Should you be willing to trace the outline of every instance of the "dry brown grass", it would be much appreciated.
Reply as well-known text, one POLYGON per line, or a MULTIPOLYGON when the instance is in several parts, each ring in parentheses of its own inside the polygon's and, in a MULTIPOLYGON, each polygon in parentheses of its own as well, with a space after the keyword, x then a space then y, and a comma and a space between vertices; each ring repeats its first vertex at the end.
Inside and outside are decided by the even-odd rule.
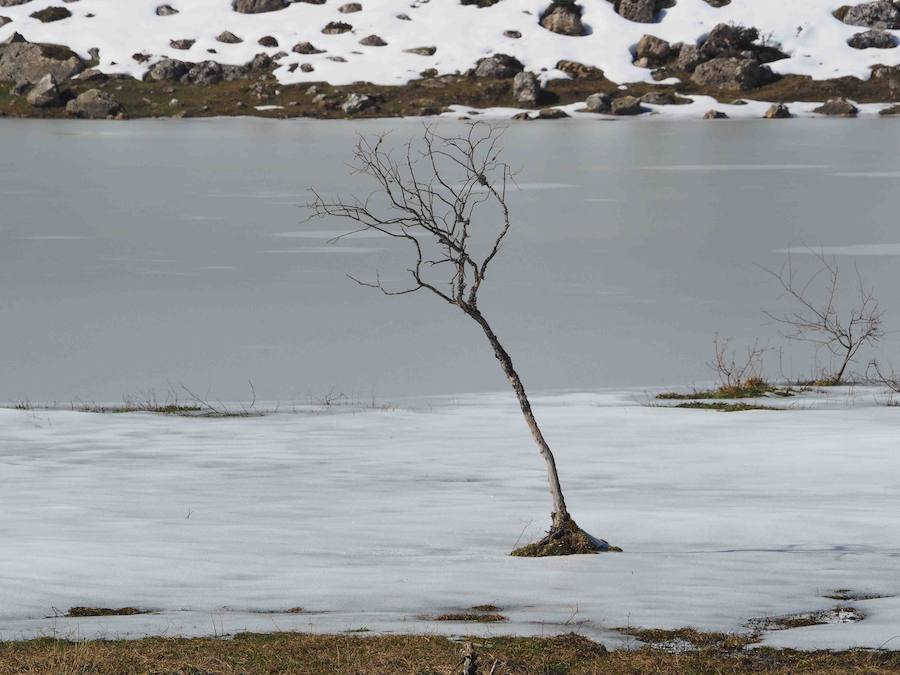
MULTIPOLYGON (((0 643, 0 675, 52 673, 56 675, 211 674, 218 675, 288 673, 302 675, 365 674, 418 675, 459 673, 460 643, 436 636, 392 636, 310 635, 285 633, 281 634, 243 634, 230 639, 195 639, 151 638, 138 641, 98 641, 75 643, 47 639, 14 643, 0 643)), ((739 644, 730 649, 701 647, 696 653, 672 654, 650 647, 634 651, 607 652, 601 645, 572 634, 553 638, 506 638, 474 639, 484 674, 496 663, 495 675, 564 675, 653 673, 662 674, 707 673, 769 673, 773 674, 814 673, 865 673, 875 675, 900 672, 900 653, 875 651, 813 652, 761 649, 743 650, 739 644)))

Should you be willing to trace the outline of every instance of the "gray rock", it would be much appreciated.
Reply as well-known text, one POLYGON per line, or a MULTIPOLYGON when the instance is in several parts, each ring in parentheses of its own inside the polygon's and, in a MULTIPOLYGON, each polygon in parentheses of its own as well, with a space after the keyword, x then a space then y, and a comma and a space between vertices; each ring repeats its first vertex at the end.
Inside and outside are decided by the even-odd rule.
POLYGON ((504 37, 515 39, 519 39, 522 37, 522 33, 517 30, 505 30, 503 33, 504 37))
POLYGON ((879 116, 893 116, 900 115, 900 105, 895 105, 888 107, 883 109, 879 111, 879 116))
POLYGON ((728 115, 726 113, 713 109, 711 109, 704 114, 703 119, 728 119, 728 115))
POLYGON ((224 31, 218 35, 214 38, 219 42, 227 44, 236 44, 244 42, 241 38, 229 31, 224 31))
POLYGON ((635 22, 644 23, 655 23, 657 14, 662 4, 657 0, 616 0, 615 4, 615 8, 618 14, 627 19, 635 22))
POLYGON ((0 0, 0 7, 6 7, 17 6, 25 4, 32 1, 30 0, 0 0))
POLYGON ((48 73, 33 87, 26 97, 27 102, 31 105, 38 108, 55 107, 62 104, 61 94, 56 80, 53 75, 48 73))
POLYGON ((630 116, 639 115, 647 110, 641 106, 641 99, 631 96, 625 96, 613 100, 610 109, 611 114, 619 116, 630 116))
POLYGON ((534 73, 522 71, 516 74, 513 80, 513 95, 518 104, 531 106, 536 105, 540 97, 540 85, 537 77, 534 73))
POLYGON ((658 67, 664 64, 671 58, 672 52, 671 45, 666 41, 652 35, 643 35, 639 41, 635 49, 635 65, 647 68, 653 68, 658 67))
POLYGON ((524 70, 523 64, 513 57, 505 54, 496 54, 478 60, 474 73, 475 77, 503 79, 515 77, 516 74, 524 70))
POLYGON ((847 40, 847 44, 856 49, 867 49, 871 48, 880 49, 889 49, 897 47, 897 41, 893 34, 881 29, 870 29, 870 30, 856 34, 847 40))
POLYGON ((81 94, 76 98, 68 102, 66 109, 68 113, 78 117, 92 119, 105 119, 122 113, 122 107, 110 93, 96 89, 91 89, 81 94))
POLYGON ((12 21, 13 20, 8 17, 4 16, 0 16, 0 27, 2 27, 12 22, 12 21))
POLYGON ((185 62, 174 59, 162 59, 150 67, 146 72, 143 79, 146 81, 179 81, 188 71, 188 66, 185 62))
POLYGON ((581 19, 582 9, 573 0, 554 0, 540 18, 540 25, 551 32, 569 36, 580 36, 584 34, 584 27, 581 19))
POLYGON ((821 106, 814 109, 813 112, 824 115, 830 116, 855 117, 858 113, 858 108, 844 98, 838 98, 829 100, 821 106))
POLYGON ((164 4, 157 7, 155 11, 156 15, 161 16, 169 16, 174 15, 179 13, 179 11, 170 5, 164 4))
POLYGON ((767 66, 762 66, 754 59, 729 58, 716 58, 701 64, 697 66, 691 78, 692 82, 700 86, 724 90, 738 89, 743 90, 754 89, 772 78, 771 70, 767 66))
POLYGON ((189 50, 195 44, 195 40, 191 39, 179 39, 175 40, 170 40, 170 47, 174 49, 183 50, 189 50))
POLYGON ((375 106, 377 101, 374 98, 364 94, 350 93, 341 105, 342 111, 346 114, 355 114, 375 106))
POLYGON ((680 70, 691 72, 702 62, 702 58, 700 54, 700 49, 695 44, 681 44, 675 63, 675 67, 680 70))
POLYGON ((652 105, 672 105, 676 103, 676 98, 671 92, 665 91, 650 91, 640 97, 641 102, 652 105))
POLYGON ((281 10, 287 7, 290 3, 285 0, 232 0, 232 6, 233 10, 240 13, 249 14, 263 13, 268 12, 281 10))
POLYGON ((295 53, 308 55, 324 53, 326 51, 315 47, 312 43, 308 42, 300 42, 295 45, 291 50, 295 53))
POLYGON ((709 5, 716 8, 720 8, 726 6, 730 4, 731 0, 705 0, 709 5))
POLYGON ((379 47, 386 46, 388 43, 379 36, 377 35, 373 34, 365 37, 359 40, 359 44, 364 46, 368 46, 379 47))
POLYGON ((335 21, 331 21, 320 31, 324 34, 339 34, 351 31, 353 29, 352 25, 343 22, 335 21))
POLYGON ((892 29, 900 28, 900 8, 890 0, 876 0, 872 2, 864 3, 849 8, 840 19, 846 24, 871 28, 892 29))
POLYGON ((700 53, 703 60, 729 56, 736 56, 745 51, 752 51, 759 36, 757 28, 722 23, 716 25, 710 32, 700 47, 700 53))
POLYGON ((186 74, 182 76, 181 81, 186 83, 200 85, 211 85, 216 84, 224 80, 224 73, 222 65, 213 61, 203 61, 190 66, 186 74))
POLYGON ((431 56, 435 54, 437 50, 437 48, 433 46, 426 46, 422 47, 416 47, 402 50, 407 53, 423 56, 431 56))
POLYGON ((62 20, 72 16, 71 12, 67 9, 63 7, 48 7, 35 12, 30 15, 31 18, 35 18, 43 23, 49 23, 62 20))
POLYGON ((607 93, 595 93, 590 95, 589 95, 585 101, 585 107, 584 111, 595 113, 608 113, 610 110, 612 99, 607 93))
POLYGON ((340 6, 338 9, 339 12, 345 14, 350 13, 354 13, 362 11, 362 4, 355 2, 351 2, 340 6))
POLYGON ((764 118, 769 119, 786 119, 792 116, 788 107, 782 103, 773 103, 770 107, 764 114, 764 118))
POLYGON ((539 111, 537 115, 536 119, 541 119, 548 120, 566 118, 570 116, 563 110, 556 108, 547 108, 539 111))
POLYGON ((13 34, 10 43, 6 44, 0 52, 0 81, 23 81, 34 84, 50 72, 59 83, 86 69, 85 63, 81 58, 67 47, 57 45, 41 44, 27 42, 17 34, 13 34))

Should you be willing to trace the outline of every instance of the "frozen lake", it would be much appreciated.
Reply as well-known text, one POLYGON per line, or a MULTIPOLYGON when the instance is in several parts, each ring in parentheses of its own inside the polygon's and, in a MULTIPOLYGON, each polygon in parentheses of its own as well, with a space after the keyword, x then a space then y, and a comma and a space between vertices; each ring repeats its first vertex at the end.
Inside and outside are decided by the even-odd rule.
MULTIPOLYGON (((355 133, 393 129, 398 140, 421 131, 420 122, 391 120, 365 122, 151 121, 122 123, 2 121, 0 135, 0 400, 68 401, 74 399, 117 401, 128 395, 184 384, 223 400, 248 397, 248 379, 263 398, 302 401, 334 391, 364 398, 497 390, 506 386, 487 346, 463 317, 425 297, 389 299, 355 286, 344 273, 389 275, 400 263, 380 240, 362 238, 331 247, 325 242, 343 223, 304 223, 307 190, 364 192, 368 185, 346 174, 355 133), (419 347, 440 344, 438 358, 419 347)), ((706 362, 714 332, 743 339, 775 337, 759 309, 778 305, 778 289, 756 266, 779 266, 785 246, 829 246, 849 268, 855 263, 880 293, 889 320, 900 318, 897 214, 900 128, 890 120, 796 120, 788 122, 573 122, 512 125, 506 136, 507 157, 520 171, 521 188, 511 198, 516 227, 481 300, 531 389, 595 390, 600 387, 690 383, 709 379, 706 362)), ((788 374, 807 375, 812 365, 808 350, 786 355, 788 374)), ((897 335, 883 343, 884 354, 900 361, 897 335)))

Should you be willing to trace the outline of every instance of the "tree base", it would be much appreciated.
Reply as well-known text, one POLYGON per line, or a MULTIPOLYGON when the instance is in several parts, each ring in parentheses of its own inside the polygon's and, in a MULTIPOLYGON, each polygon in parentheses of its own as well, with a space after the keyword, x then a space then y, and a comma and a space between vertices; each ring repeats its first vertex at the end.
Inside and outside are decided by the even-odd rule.
POLYGON ((560 556, 580 554, 595 554, 603 552, 621 552, 622 549, 611 545, 604 540, 593 537, 578 527, 574 520, 569 519, 562 526, 552 528, 545 537, 539 541, 514 550, 510 555, 518 557, 539 557, 560 556))

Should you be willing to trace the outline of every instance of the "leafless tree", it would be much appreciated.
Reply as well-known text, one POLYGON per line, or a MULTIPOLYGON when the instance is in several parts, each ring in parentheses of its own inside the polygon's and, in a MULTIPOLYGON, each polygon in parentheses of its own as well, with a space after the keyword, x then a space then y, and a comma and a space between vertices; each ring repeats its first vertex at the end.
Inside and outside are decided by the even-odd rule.
POLYGON ((849 366, 862 348, 877 342, 885 335, 882 324, 883 313, 871 289, 867 289, 857 269, 857 300, 842 312, 838 305, 841 288, 840 270, 835 259, 818 252, 810 251, 820 263, 819 270, 805 278, 798 277, 790 253, 780 271, 764 270, 778 281, 796 309, 780 315, 764 309, 764 314, 785 328, 785 337, 814 344, 818 350, 825 350, 831 355, 833 368, 821 378, 834 386, 842 382, 849 366))
MULTIPOLYGON (((876 382, 880 382, 895 394, 900 394, 900 376, 893 369, 889 372, 885 371, 877 360, 872 360, 869 365, 869 370, 874 372, 874 378, 876 382)), ((869 375, 871 379, 871 371, 869 375)))
POLYGON ((374 180, 377 189, 365 198, 327 200, 315 191, 309 206, 314 217, 336 217, 351 220, 355 229, 342 236, 374 231, 407 247, 410 262, 407 284, 396 287, 386 285, 376 272, 375 281, 352 280, 391 296, 425 292, 458 309, 480 326, 515 394, 529 430, 545 462, 553 504, 551 528, 546 537, 529 549, 538 555, 609 550, 607 542, 590 537, 576 526, 567 509, 553 454, 538 425, 524 387, 511 358, 479 306, 479 295, 490 269, 510 231, 512 223, 506 196, 513 183, 513 171, 499 157, 502 131, 484 123, 469 124, 466 132, 455 136, 442 136, 432 127, 426 127, 420 140, 408 142, 396 153, 387 147, 385 136, 361 137, 355 149, 352 171, 374 180))
POLYGON ((745 356, 739 357, 735 350, 730 349, 731 340, 716 335, 713 342, 714 346, 714 358, 708 364, 717 374, 722 389, 735 390, 766 386, 764 375, 764 357, 768 349, 760 346, 758 341, 747 347, 745 356))

